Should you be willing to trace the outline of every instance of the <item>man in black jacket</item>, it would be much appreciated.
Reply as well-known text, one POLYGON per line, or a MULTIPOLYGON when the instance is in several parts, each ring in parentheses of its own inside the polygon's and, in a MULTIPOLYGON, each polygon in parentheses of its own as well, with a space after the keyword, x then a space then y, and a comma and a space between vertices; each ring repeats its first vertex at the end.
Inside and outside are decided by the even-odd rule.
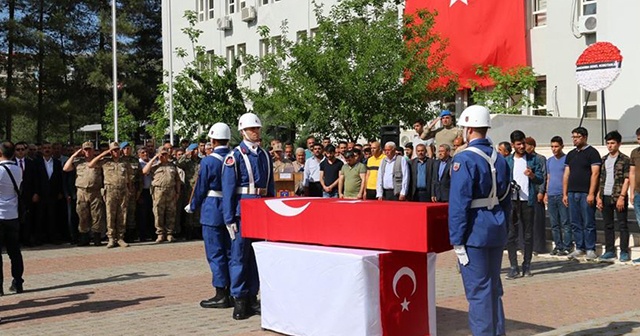
POLYGON ((32 202, 32 198, 34 187, 34 177, 35 165, 34 161, 27 156, 29 149, 29 145, 25 142, 19 142, 15 144, 15 155, 14 160, 23 173, 23 182, 21 186, 21 193, 19 205, 20 235, 20 240, 23 246, 32 246, 34 243, 35 235, 34 222, 35 210, 32 202))
POLYGON ((438 158, 434 163, 433 168, 432 191, 431 198, 433 202, 449 202, 449 196, 451 178, 450 176, 451 158, 451 147, 447 144, 440 144, 437 151, 438 158))
POLYGON ((433 160, 427 157, 427 148, 425 144, 419 143, 415 148, 416 157, 410 161, 411 180, 410 197, 411 200, 417 202, 429 202, 431 199, 431 191, 433 160))
POLYGON ((35 164, 34 177, 33 181, 34 185, 34 191, 32 200, 35 205, 36 210, 35 226, 36 244, 47 243, 53 243, 57 244, 61 243, 64 228, 60 222, 57 206, 62 199, 63 195, 62 166, 60 161, 52 157, 52 145, 45 141, 42 146, 42 157, 36 159, 35 164))

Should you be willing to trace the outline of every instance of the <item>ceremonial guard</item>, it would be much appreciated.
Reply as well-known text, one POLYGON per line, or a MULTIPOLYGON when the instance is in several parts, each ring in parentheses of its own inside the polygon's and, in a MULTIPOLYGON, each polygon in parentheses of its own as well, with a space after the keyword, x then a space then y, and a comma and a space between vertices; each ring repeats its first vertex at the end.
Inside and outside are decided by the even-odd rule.
POLYGON ((273 163, 269 153, 260 147, 262 123, 256 114, 246 113, 239 118, 238 129, 243 137, 243 141, 225 158, 223 170, 222 188, 223 196, 223 218, 231 239, 231 249, 229 267, 231 277, 230 291, 235 300, 233 318, 238 320, 249 318, 253 313, 260 314, 260 307, 257 297, 259 286, 257 267, 254 252, 250 240, 245 239, 242 234, 240 199, 247 198, 274 197, 273 163))
POLYGON ((491 143, 485 136, 490 126, 490 111, 483 106, 473 105, 464 110, 461 115, 459 125, 464 127, 463 135, 469 146, 452 159, 450 194, 457 196, 449 199, 449 223, 450 241, 458 258, 467 299, 469 303, 469 312, 468 317, 471 331, 474 336, 483 335, 505 335, 505 322, 502 301, 503 290, 500 275, 503 252, 507 237, 507 227, 510 210, 510 172, 505 159, 494 150, 491 143))
POLYGON ((131 176, 133 173, 131 165, 123 161, 121 157, 120 147, 117 142, 112 142, 109 146, 109 148, 93 159, 88 166, 90 168, 102 168, 104 180, 104 199, 106 207, 107 231, 108 243, 106 248, 111 248, 115 247, 116 243, 121 247, 127 247, 129 246, 124 239, 126 228, 128 197, 129 190, 131 189, 131 176), (111 155, 111 157, 106 156, 111 155))
POLYGON ((153 202, 153 211, 157 236, 156 243, 160 243, 164 241, 171 242, 175 240, 173 235, 174 233, 176 218, 176 204, 180 189, 181 183, 177 167, 174 163, 169 161, 169 152, 165 147, 160 147, 157 154, 150 160, 150 164, 147 164, 141 172, 145 175, 152 173, 151 191, 153 202))
POLYGON ((78 246, 88 246, 91 238, 95 246, 101 246, 101 236, 103 231, 104 211, 104 204, 101 192, 103 185, 103 174, 101 168, 89 168, 89 164, 94 158, 94 151, 92 142, 84 142, 81 149, 75 152, 65 163, 63 170, 66 172, 76 171, 75 185, 77 189, 77 196, 76 211, 78 215, 79 221, 78 229, 79 233, 78 246))
POLYGON ((231 306, 230 292, 229 288, 232 283, 237 285, 245 280, 237 277, 243 274, 236 272, 230 274, 231 263, 230 257, 232 243, 223 218, 222 197, 222 172, 224 159, 230 152, 228 145, 231 133, 229 126, 223 123, 216 123, 211 128, 208 135, 214 148, 212 153, 202 158, 192 198, 185 208, 186 212, 191 214, 200 208, 200 222, 202 226, 202 234, 205 247, 206 257, 212 273, 212 283, 215 290, 215 296, 210 299, 201 301, 200 306, 204 308, 227 308, 231 306))

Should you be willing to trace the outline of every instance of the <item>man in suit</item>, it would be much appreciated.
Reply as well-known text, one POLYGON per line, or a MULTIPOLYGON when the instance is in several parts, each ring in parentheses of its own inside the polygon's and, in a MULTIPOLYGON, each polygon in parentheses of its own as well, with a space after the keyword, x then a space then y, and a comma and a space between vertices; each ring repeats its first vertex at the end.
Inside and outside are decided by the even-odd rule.
POLYGON ((412 201, 419 202, 428 202, 431 198, 431 189, 433 165, 433 160, 427 157, 427 147, 424 143, 420 143, 415 146, 415 151, 416 157, 410 161, 411 181, 412 181, 410 195, 412 201))
POLYGON ((431 200, 434 202, 449 202, 449 196, 451 178, 450 176, 451 158, 451 147, 447 144, 440 144, 437 151, 438 158, 434 163, 433 167, 432 182, 431 186, 432 186, 431 200))
POLYGON ((35 159, 34 180, 34 191, 32 199, 36 209, 35 228, 36 244, 47 243, 60 243, 63 236, 63 226, 60 224, 57 206, 62 199, 63 195, 62 166, 60 161, 52 157, 52 145, 45 141, 42 145, 42 157, 35 159))
POLYGON ((14 160, 23 173, 23 182, 21 186, 21 193, 19 205, 20 235, 21 244, 25 246, 32 246, 35 238, 34 222, 35 210, 33 207, 32 198, 34 187, 34 177, 35 165, 34 161, 27 156, 29 149, 29 145, 25 142, 18 142, 15 146, 15 156, 14 160))

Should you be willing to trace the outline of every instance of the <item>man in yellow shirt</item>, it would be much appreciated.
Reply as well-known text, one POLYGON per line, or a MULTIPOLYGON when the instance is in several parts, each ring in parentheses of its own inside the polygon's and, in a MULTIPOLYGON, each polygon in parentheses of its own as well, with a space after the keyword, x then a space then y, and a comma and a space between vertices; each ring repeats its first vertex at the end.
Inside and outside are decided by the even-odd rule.
POLYGON ((376 200, 376 184, 379 166, 384 158, 385 157, 380 147, 380 143, 377 141, 375 141, 370 144, 371 153, 371 157, 368 158, 366 164, 367 169, 366 178, 366 200, 376 200))

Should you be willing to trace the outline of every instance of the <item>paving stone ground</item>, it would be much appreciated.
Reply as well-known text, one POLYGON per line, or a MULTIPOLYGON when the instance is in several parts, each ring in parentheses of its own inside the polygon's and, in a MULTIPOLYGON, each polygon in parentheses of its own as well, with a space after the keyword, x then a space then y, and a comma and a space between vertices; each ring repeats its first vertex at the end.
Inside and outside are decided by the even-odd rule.
MULTIPOLYGON (((128 248, 49 246, 22 251, 25 261, 25 294, 9 293, 10 267, 7 256, 3 254, 5 281, 4 288, 6 295, 0 298, 0 335, 168 335, 273 336, 281 334, 261 330, 259 315, 244 321, 236 321, 231 318, 232 309, 201 309, 197 302, 212 296, 211 277, 201 241, 154 245, 150 243, 133 244, 128 248)), ((579 263, 562 258, 534 257, 532 277, 503 282, 505 289, 504 301, 508 335, 569 335, 576 336, 599 335, 640 335, 640 291, 635 290, 640 274, 640 268, 629 264, 579 263)), ((454 253, 439 254, 436 274, 438 335, 470 335, 467 325, 467 306, 460 277, 456 270, 454 253)), ((506 254, 503 263, 505 273, 507 268, 506 254)))

